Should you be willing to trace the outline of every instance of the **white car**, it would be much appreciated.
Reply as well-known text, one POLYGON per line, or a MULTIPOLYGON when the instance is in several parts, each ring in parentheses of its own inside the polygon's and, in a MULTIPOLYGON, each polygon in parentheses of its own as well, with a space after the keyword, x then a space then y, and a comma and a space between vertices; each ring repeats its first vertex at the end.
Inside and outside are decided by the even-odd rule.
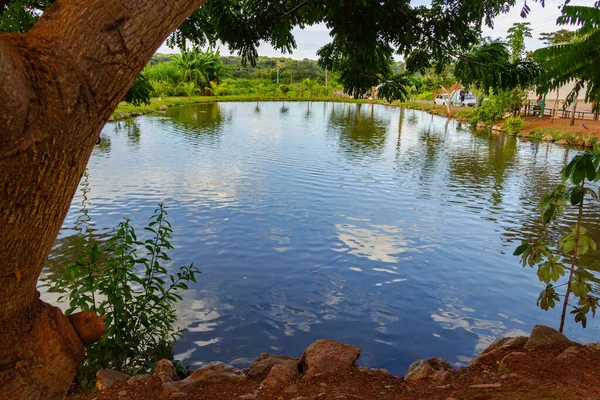
POLYGON ((451 93, 450 98, 450 104, 453 106, 475 106, 476 104, 476 98, 471 92, 462 90, 464 91, 463 92, 465 96, 464 100, 461 105, 460 96, 460 92, 461 90, 455 90, 451 93))
POLYGON ((448 94, 438 94, 434 100, 434 104, 445 105, 447 100, 448 100, 448 94))

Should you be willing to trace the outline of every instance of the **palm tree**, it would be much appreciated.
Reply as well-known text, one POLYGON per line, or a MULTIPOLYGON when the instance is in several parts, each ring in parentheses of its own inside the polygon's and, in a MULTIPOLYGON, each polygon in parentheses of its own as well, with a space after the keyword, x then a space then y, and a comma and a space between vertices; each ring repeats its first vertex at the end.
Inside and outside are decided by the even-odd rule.
POLYGON ((577 101, 580 91, 587 85, 585 93, 585 101, 593 104, 593 112, 600 112, 600 66, 600 9, 596 7, 574 6, 563 6, 562 14, 557 20, 557 25, 573 25, 582 26, 576 32, 575 38, 569 43, 555 45, 537 50, 534 54, 534 58, 540 61, 545 69, 538 85, 538 92, 546 92, 553 89, 558 89, 566 84, 574 82, 573 88, 566 97, 565 107, 572 104, 573 106, 570 125, 574 125, 574 120, 577 101))
POLYGON ((190 50, 182 50, 180 55, 174 57, 175 64, 181 69, 184 82, 192 82, 205 93, 211 93, 211 81, 217 84, 224 78, 231 75, 230 71, 224 66, 220 60, 220 54, 218 50, 214 51, 211 48, 204 52, 195 47, 190 50))

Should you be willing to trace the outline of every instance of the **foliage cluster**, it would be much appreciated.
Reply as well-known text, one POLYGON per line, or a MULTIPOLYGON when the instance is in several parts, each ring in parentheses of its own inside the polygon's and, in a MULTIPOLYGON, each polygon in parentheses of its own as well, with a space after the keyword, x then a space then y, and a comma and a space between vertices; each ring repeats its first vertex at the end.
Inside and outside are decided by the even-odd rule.
MULTIPOLYGON (((576 155, 561 172, 564 183, 559 185, 552 191, 543 196, 539 203, 542 214, 542 219, 545 225, 557 220, 569 204, 575 207, 577 211, 576 223, 556 244, 549 246, 540 238, 530 241, 525 241, 515 250, 514 255, 520 256, 523 266, 537 267, 537 276, 546 285, 538 297, 537 305, 545 310, 555 307, 562 297, 563 305, 559 330, 562 332, 568 307, 570 307, 575 321, 586 327, 588 313, 595 315, 600 300, 592 291, 592 274, 581 265, 581 257, 598 247, 583 224, 584 220, 584 203, 587 198, 598 202, 599 194, 589 183, 600 181, 600 151, 597 149, 576 155), (557 290, 560 286, 565 288, 564 296, 559 295, 557 290), (567 273, 566 282, 556 285, 567 273), (570 302, 570 295, 575 296, 575 302, 570 302)), ((551 227, 559 230, 558 223, 551 227)))
POLYGON ((571 37, 569 42, 565 43, 562 41, 570 38, 564 34, 548 40, 555 40, 559 42, 549 47, 537 50, 533 57, 543 65, 544 71, 538 83, 538 93, 544 93, 550 90, 559 88, 569 83, 574 83, 573 88, 566 98, 565 107, 575 102, 580 92, 585 89, 585 101, 594 104, 593 112, 600 112, 600 69, 596 66, 600 65, 600 9, 597 3, 595 7, 575 6, 566 5, 562 9, 562 14, 556 22, 560 25, 572 25, 580 27, 571 37))
POLYGON ((505 120, 508 132, 509 133, 514 135, 520 132, 523 124, 524 124, 524 120, 519 116, 510 116, 505 120))
POLYGON ((520 109, 525 97, 525 92, 517 88, 507 91, 500 90, 496 93, 490 88, 488 96, 481 104, 471 115, 469 122, 476 124, 480 121, 484 122, 487 125, 492 125, 502 120, 503 116, 506 112, 513 112, 520 109))
POLYGON ((104 243, 91 243, 83 248, 82 256, 74 263, 68 266, 63 275, 55 282, 55 291, 66 293, 60 298, 68 298, 69 307, 64 314, 70 314, 76 311, 92 311, 107 317, 105 322, 107 330, 99 341, 86 347, 86 356, 79 377, 83 384, 92 382, 98 369, 109 368, 133 373, 148 372, 160 358, 172 358, 172 342, 183 333, 174 327, 176 320, 175 304, 182 299, 178 291, 187 289, 187 282, 196 282, 196 276, 200 271, 192 264, 180 267, 175 275, 170 274, 164 264, 172 262, 167 252, 173 248, 170 241, 172 229, 167 217, 166 207, 160 204, 144 229, 151 237, 139 241, 130 220, 126 219, 118 225, 112 237, 104 243), (138 255, 142 250, 145 255, 138 255))

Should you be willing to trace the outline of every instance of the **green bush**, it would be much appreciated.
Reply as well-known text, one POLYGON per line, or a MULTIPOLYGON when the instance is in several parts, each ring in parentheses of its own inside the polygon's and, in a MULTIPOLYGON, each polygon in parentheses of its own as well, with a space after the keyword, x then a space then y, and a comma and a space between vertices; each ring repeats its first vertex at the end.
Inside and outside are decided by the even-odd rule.
POLYGON ((77 310, 92 311, 106 316, 106 332, 99 341, 86 347, 86 356, 78 377, 84 388, 94 382, 97 369, 109 368, 134 373, 149 372, 160 358, 172 358, 172 343, 184 331, 173 328, 176 321, 175 303, 183 298, 176 291, 188 289, 187 282, 196 282, 196 274, 201 272, 192 264, 180 267, 174 276, 161 264, 172 261, 166 252, 174 247, 170 243, 172 229, 167 217, 166 207, 160 204, 144 229, 152 235, 144 241, 138 240, 130 220, 126 219, 118 225, 112 237, 104 244, 91 244, 83 248, 83 255, 65 271, 55 284, 56 290, 67 294, 60 298, 68 298, 69 307, 65 314, 70 314, 77 310), (137 253, 144 251, 144 255, 140 257, 137 253))
POLYGON ((508 133, 512 134, 516 134, 520 132, 524 121, 520 116, 510 116, 505 120, 508 131, 508 133))
POLYGON ((424 92, 416 96, 417 100, 433 100, 433 95, 431 91, 427 91, 429 92, 424 92))
POLYGON ((502 120, 502 117, 505 112, 518 112, 524 100, 525 92, 520 89, 516 88, 510 91, 499 91, 495 94, 491 88, 488 97, 482 103, 473 114, 469 122, 475 124, 481 121, 488 125, 492 125, 502 120))

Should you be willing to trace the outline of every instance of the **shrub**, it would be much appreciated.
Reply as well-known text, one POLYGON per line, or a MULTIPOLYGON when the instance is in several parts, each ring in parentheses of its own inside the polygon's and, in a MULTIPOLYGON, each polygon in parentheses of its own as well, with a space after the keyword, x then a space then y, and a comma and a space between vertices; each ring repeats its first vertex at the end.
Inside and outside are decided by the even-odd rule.
POLYGON ((417 95, 417 100, 433 100, 433 95, 431 91, 429 91, 417 95))
POLYGON ((176 318, 175 304, 183 298, 176 291, 188 289, 187 282, 196 282, 196 274, 201 272, 192 264, 180 267, 176 275, 171 275, 162 264, 171 260, 166 252, 174 247, 170 243, 172 230, 165 207, 159 204, 145 230, 151 233, 151 237, 143 241, 139 241, 130 220, 126 219, 118 225, 112 237, 106 243, 84 246, 82 256, 66 269, 65 273, 56 281, 55 290, 69 293, 60 298, 68 297, 69 307, 65 314, 70 314, 77 310, 93 311, 106 317, 106 332, 99 341, 86 347, 86 356, 78 378, 84 387, 93 382, 97 369, 109 368, 135 373, 150 371, 160 358, 172 358, 172 343, 184 331, 173 328, 176 318), (145 256, 138 257, 138 251, 145 251, 145 256))
POLYGON ((516 134, 520 132, 524 121, 520 116, 510 116, 505 120, 508 131, 511 134, 516 134))
POLYGON ((593 182, 600 181, 600 151, 595 150, 582 153, 574 157, 562 171, 562 178, 565 183, 570 181, 572 186, 568 187, 564 184, 559 185, 551 192, 543 196, 539 203, 544 224, 555 221, 569 204, 577 208, 577 216, 574 226, 554 246, 548 247, 541 238, 525 241, 515 250, 514 255, 519 256, 523 266, 536 267, 539 280, 544 283, 545 287, 538 296, 537 305, 545 310, 555 307, 558 302, 563 301, 559 330, 563 331, 567 311, 569 307, 576 323, 581 323, 585 329, 588 313, 594 317, 600 301, 592 287, 593 275, 580 264, 581 257, 597 248, 596 243, 583 224, 585 216, 584 209, 585 199, 597 202, 599 197, 595 190, 593 182), (567 274, 566 283, 555 284, 567 274), (563 287, 564 295, 559 295, 555 289, 563 287))

